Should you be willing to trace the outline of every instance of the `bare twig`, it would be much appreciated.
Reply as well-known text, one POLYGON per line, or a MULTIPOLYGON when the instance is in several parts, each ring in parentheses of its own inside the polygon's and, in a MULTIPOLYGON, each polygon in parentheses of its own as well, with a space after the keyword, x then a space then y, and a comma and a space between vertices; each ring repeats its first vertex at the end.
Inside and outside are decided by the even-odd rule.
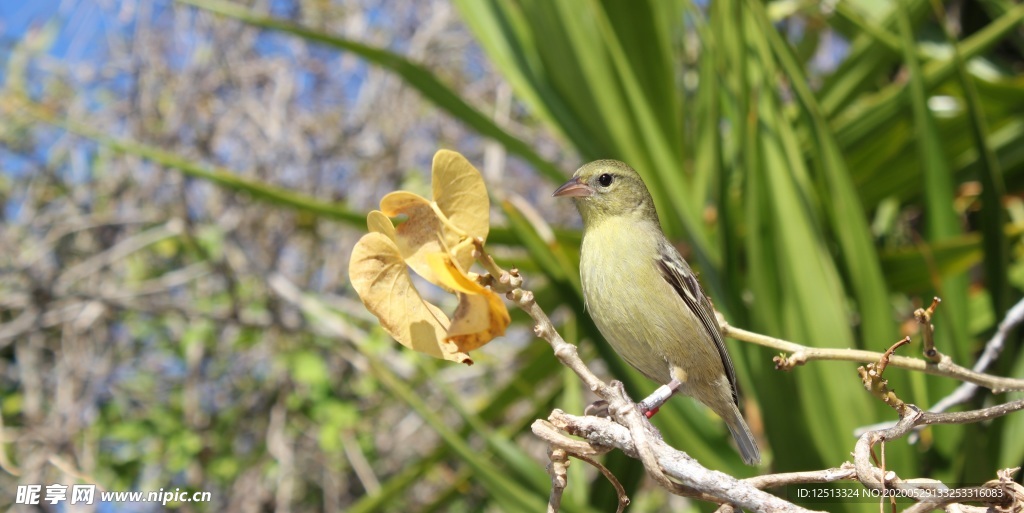
POLYGON ((51 464, 66 474, 78 480, 86 483, 95 484, 100 491, 107 491, 107 488, 100 484, 98 480, 93 476, 86 473, 76 468, 73 464, 63 457, 56 454, 51 454, 46 460, 51 464))
MULTIPOLYGON (((854 349, 820 348, 805 346, 781 339, 744 330, 730 325, 719 317, 719 322, 724 336, 790 353, 789 357, 783 356, 775 357, 777 368, 788 370, 812 360, 833 360, 869 363, 878 361, 884 354, 872 351, 854 349)), ((892 356, 888 365, 899 368, 923 372, 927 374, 948 377, 975 384, 999 392, 1015 390, 1024 390, 1024 380, 1012 378, 995 376, 973 371, 953 363, 948 356, 944 355, 939 363, 935 363, 920 359, 900 356, 892 356)))
POLYGON ((574 456, 597 468, 610 483, 616 491, 618 499, 616 513, 623 513, 626 507, 630 504, 630 500, 627 495, 625 489, 621 483, 609 469, 596 460, 584 455, 574 456))
POLYGON ((548 511, 553 513, 559 509, 562 495, 567 484, 566 471, 569 464, 568 456, 571 456, 586 462, 598 469, 616 490, 618 498, 617 513, 621 513, 630 502, 623 486, 609 469, 597 461, 592 457, 611 451, 609 447, 595 447, 586 441, 572 438, 566 435, 548 421, 537 419, 531 427, 534 434, 548 442, 549 446, 549 458, 550 462, 547 468, 552 481, 552 490, 549 498, 548 511))
MULTIPOLYGON (((980 356, 971 370, 976 373, 981 374, 992 364, 1001 352, 1010 331, 1024 321, 1024 298, 1009 310, 1006 316, 1000 323, 995 333, 985 346, 980 356)), ((942 412, 954 406, 967 402, 976 392, 980 387, 977 383, 963 382, 952 393, 936 402, 928 411, 935 412, 942 412)), ((855 432, 855 436, 859 436, 867 432, 889 428, 895 425, 891 420, 858 428, 855 432)), ((916 431, 924 428, 923 424, 914 428, 915 432, 910 434, 908 438, 912 444, 916 441, 917 435, 916 431)))
POLYGON ((68 291, 73 284, 79 280, 98 271, 114 262, 121 260, 128 255, 165 239, 179 235, 183 229, 183 222, 179 219, 173 219, 164 224, 140 233, 117 244, 104 251, 97 254, 67 270, 61 275, 54 287, 55 294, 62 294, 68 291))
POLYGON ((888 381, 882 377, 884 371, 891 360, 893 354, 898 347, 910 343, 910 337, 906 337, 893 345, 879 358, 878 362, 870 363, 865 366, 861 366, 857 368, 858 373, 865 387, 868 391, 891 407, 895 408, 902 415, 906 406, 904 402, 897 397, 895 393, 888 388, 888 381))
MULTIPOLYGON (((751 484, 759 489, 774 488, 798 484, 815 483, 828 483, 856 479, 856 471, 854 465, 849 462, 844 462, 840 467, 813 471, 793 472, 785 473, 769 474, 743 479, 743 482, 751 484)), ((722 504, 715 513, 736 513, 736 508, 731 504, 722 504)))
POLYGON ((845 480, 851 480, 856 478, 856 470, 853 464, 845 461, 840 467, 814 471, 792 472, 787 473, 767 474, 742 480, 760 489, 773 488, 795 484, 814 483, 826 483, 845 480))
POLYGON ((348 432, 343 431, 339 434, 344 452, 361 484, 368 494, 377 494, 381 488, 380 483, 376 476, 370 463, 354 437, 348 432))
POLYGON ((1010 413, 1024 409, 1024 398, 1013 401, 989 407, 980 409, 961 412, 946 412, 940 413, 930 412, 926 412, 918 424, 924 425, 941 424, 960 424, 977 422, 989 420, 1003 416, 1010 413))
POLYGON ((550 462, 547 467, 551 480, 551 490, 547 510, 548 513, 555 513, 560 510, 562 497, 567 484, 567 470, 569 463, 568 455, 566 450, 556 445, 549 445, 548 455, 550 462))
POLYGON ((934 363, 938 363, 943 359, 943 355, 935 348, 934 341, 934 325, 930 322, 936 308, 941 302, 940 298, 934 297, 930 306, 926 309, 919 308, 915 310, 914 317, 921 326, 922 344, 922 350, 925 357, 934 363))
POLYGON ((927 480, 902 480, 893 471, 885 471, 873 465, 871 458, 871 448, 875 445, 900 438, 911 432, 915 426, 937 424, 954 424, 975 422, 992 419, 1024 408, 1024 399, 987 408, 959 413, 938 413, 924 412, 912 404, 907 404, 900 421, 894 427, 867 432, 861 435, 855 446, 854 457, 858 480, 867 487, 874 490, 916 499, 926 503, 914 511, 924 511, 955 502, 982 502, 995 505, 1004 505, 1006 500, 1011 499, 1007 495, 994 493, 988 487, 968 487, 951 489, 939 481, 927 480))
MULTIPOLYGON (((986 344, 981 354, 972 369, 976 373, 983 373, 994 362, 1001 352, 1010 331, 1024 321, 1024 298, 1015 304, 1007 313, 1005 317, 1000 323, 995 333, 986 344)), ((952 393, 936 402, 929 410, 933 412, 941 412, 970 400, 978 389, 980 385, 970 382, 964 382, 955 389, 952 393)))
MULTIPOLYGON (((761 490, 749 483, 720 472, 706 469, 686 454, 671 447, 660 439, 646 440, 657 459, 658 465, 667 477, 693 491, 692 496, 721 503, 728 502, 749 511, 809 511, 761 490)), ((630 430, 612 419, 592 416, 574 416, 555 409, 548 419, 555 427, 570 434, 584 438, 592 445, 614 447, 635 458, 639 458, 636 442, 630 430)))

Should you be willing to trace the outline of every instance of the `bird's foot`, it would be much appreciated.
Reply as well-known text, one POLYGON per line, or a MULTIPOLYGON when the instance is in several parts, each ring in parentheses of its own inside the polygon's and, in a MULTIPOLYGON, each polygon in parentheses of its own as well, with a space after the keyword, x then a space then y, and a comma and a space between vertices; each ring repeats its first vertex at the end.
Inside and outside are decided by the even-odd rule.
POLYGON ((605 418, 610 416, 608 409, 608 401, 600 399, 586 406, 584 413, 586 415, 590 415, 605 418))

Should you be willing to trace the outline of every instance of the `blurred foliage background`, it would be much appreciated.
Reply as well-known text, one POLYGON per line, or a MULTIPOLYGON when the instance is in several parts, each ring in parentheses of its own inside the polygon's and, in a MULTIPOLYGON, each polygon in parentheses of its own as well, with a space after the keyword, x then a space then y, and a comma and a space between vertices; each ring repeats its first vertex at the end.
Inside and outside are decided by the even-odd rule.
MULTIPOLYGON (((10 505, 17 484, 93 482, 108 490, 188 489, 212 492, 214 503, 177 505, 184 511, 539 511, 549 491, 545 451, 527 427, 555 407, 578 413, 593 399, 532 335, 526 317, 514 315, 511 333, 475 353, 472 368, 447 364, 405 351, 381 332, 349 288, 344 271, 367 212, 390 189, 427 190, 430 156, 441 146, 465 153, 483 172, 494 198, 490 246, 506 265, 520 267, 543 305, 603 376, 623 380, 635 398, 655 388, 611 354, 583 311, 576 269, 579 221, 568 202, 555 202, 549 193, 583 161, 619 157, 639 170, 651 186, 666 230, 694 265, 718 308, 733 325, 810 345, 883 350, 905 334, 917 335, 910 313, 938 294, 937 347, 967 367, 1024 287, 1024 75, 1024 6, 1008 0, 670 1, 414 0, 56 1, 0 5, 0 268, 0 507, 10 505)), ((850 457, 856 428, 896 417, 861 388, 852 363, 816 362, 787 373, 774 370, 769 350, 731 341, 747 416, 766 456, 762 469, 743 466, 717 417, 687 399, 673 399, 654 420, 668 441, 709 466, 737 476, 838 466, 850 457)), ((1018 414, 989 423, 927 428, 915 445, 902 441, 886 446, 886 465, 904 477, 933 477, 951 484, 978 483, 1024 461, 1024 417, 1018 414)), ((705 509, 645 484, 640 463, 613 453, 603 460, 629 489, 634 511, 705 509)), ((563 504, 567 511, 612 511, 615 492, 592 468, 576 463, 563 504)), ((888 376, 900 396, 926 408, 957 386, 951 380, 891 370, 888 376)), ((1024 378, 1024 351, 1015 335, 992 372, 1024 378)), ((877 503, 814 504, 831 511, 868 511, 877 503)), ((985 391, 969 407, 1008 399, 985 391)), ((121 505, 113 510, 153 511, 157 505, 121 505)))

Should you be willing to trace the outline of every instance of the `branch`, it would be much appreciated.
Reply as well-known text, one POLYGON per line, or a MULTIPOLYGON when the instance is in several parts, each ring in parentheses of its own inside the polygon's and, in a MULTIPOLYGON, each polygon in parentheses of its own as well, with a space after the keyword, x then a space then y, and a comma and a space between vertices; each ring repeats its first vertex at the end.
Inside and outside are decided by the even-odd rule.
MULTIPOLYGON (((1000 323, 995 333, 985 346, 982 352, 972 369, 976 373, 983 373, 995 360, 1001 352, 1010 331, 1024 320, 1024 299, 1022 299, 1009 310, 1006 316, 1000 323)), ((936 402, 928 411, 934 412, 941 412, 970 400, 980 387, 976 383, 963 382, 952 393, 936 402)), ((860 437, 864 432, 889 428, 895 425, 891 420, 857 428, 854 435, 860 437)), ((917 431, 923 428, 923 425, 918 425, 908 438, 911 443, 915 443, 917 438, 917 431)), ((920 320, 920 316, 915 312, 915 316, 920 320)))
MULTIPOLYGON (((715 502, 733 504, 748 511, 761 512, 775 511, 802 512, 810 511, 761 490, 751 482, 740 480, 721 472, 710 470, 702 466, 686 454, 673 448, 658 438, 645 441, 656 456, 658 470, 671 480, 676 487, 682 486, 691 491, 685 495, 715 502)), ((587 444, 598 447, 619 449, 631 457, 640 458, 640 450, 631 430, 612 419, 593 416, 577 416, 555 409, 547 420, 559 430, 585 439, 587 444)), ((559 440, 548 440, 554 444, 559 440)))
POLYGON ((926 309, 919 308, 915 310, 914 315, 915 319, 921 325, 922 345, 922 351, 926 358, 932 362, 938 363, 942 360, 943 356, 935 347, 934 340, 934 326, 931 322, 931 319, 934 314, 935 310, 941 301, 939 297, 934 297, 930 306, 926 309))
MULTIPOLYGON (((984 349, 972 369, 974 372, 983 373, 1001 352, 1009 332, 1024 320, 1024 299, 1022 299, 1010 309, 992 337, 986 344, 984 349)), ((970 400, 979 387, 976 383, 966 382, 960 385, 949 395, 938 401, 929 409, 933 412, 941 412, 970 400)))
POLYGON ((54 296, 63 296, 75 282, 87 276, 91 275, 139 250, 168 238, 180 235, 184 227, 183 221, 175 218, 170 220, 166 223, 142 232, 119 242, 104 251, 100 252, 64 271, 53 287, 54 296))
POLYGON ((625 492, 624 488, 616 477, 603 465, 596 461, 592 457, 608 452, 610 448, 597 448, 584 441, 571 438, 561 432, 552 423, 542 420, 536 420, 531 427, 534 433, 539 437, 549 442, 549 448, 548 455, 551 462, 547 467, 552 483, 552 489, 549 500, 548 513, 554 513, 559 509, 563 492, 567 484, 567 469, 570 463, 569 456, 575 457, 597 468, 609 481, 616 490, 618 498, 618 504, 616 513, 622 513, 630 501, 625 492))
MULTIPOLYGON (((535 302, 533 293, 522 288, 522 278, 516 269, 503 271, 484 250, 482 241, 477 239, 475 256, 489 274, 480 277, 481 282, 499 293, 503 293, 535 321, 535 334, 549 343, 559 361, 572 370, 597 396, 606 401, 611 418, 601 418, 593 416, 578 417, 556 410, 549 416, 549 423, 559 430, 584 438, 591 447, 615 447, 642 461, 649 474, 662 486, 676 494, 722 503, 730 503, 753 512, 806 512, 810 511, 761 490, 752 485, 720 472, 709 470, 684 453, 668 446, 626 393, 620 383, 607 384, 598 378, 584 363, 578 354, 576 346, 568 343, 559 334, 542 308, 535 302)), ((553 489, 548 511, 556 510, 560 501, 562 482, 553 474, 553 489)), ((552 437, 548 442, 556 447, 564 441, 559 437, 552 437)))
MULTIPOLYGON (((888 387, 881 375, 888 365, 953 378, 997 391, 1024 390, 1024 380, 991 376, 959 366, 935 349, 931 336, 931 317, 938 302, 934 301, 929 309, 920 309, 914 314, 926 333, 925 353, 932 361, 894 355, 896 348, 910 342, 909 336, 882 353, 850 349, 813 348, 735 328, 718 318, 723 335, 792 353, 774 358, 778 368, 788 369, 811 360, 841 360, 869 363, 857 369, 866 388, 901 413, 901 421, 892 427, 863 433, 855 446, 854 461, 835 469, 768 475, 742 480, 705 468, 686 454, 666 444, 617 382, 605 384, 582 362, 575 346, 564 341, 542 309, 537 305, 531 292, 522 288, 522 278, 516 269, 507 272, 499 268, 477 239, 475 255, 489 274, 480 277, 481 283, 506 296, 535 320, 535 334, 550 344, 557 358, 574 372, 596 394, 606 402, 610 418, 570 415, 556 408, 545 421, 535 421, 533 432, 548 442, 552 485, 548 512, 558 511, 566 482, 565 470, 571 456, 593 463, 592 457, 614 448, 642 461, 647 472, 663 487, 675 494, 719 503, 721 512, 734 511, 737 507, 752 511, 810 511, 759 489, 798 483, 821 483, 855 478, 869 489, 900 494, 920 501, 910 509, 918 513, 963 500, 1001 506, 1014 495, 1003 485, 989 483, 984 487, 950 489, 941 482, 930 480, 904 480, 875 466, 871 461, 873 445, 904 436, 919 425, 978 422, 1024 409, 1024 399, 980 410, 948 414, 923 412, 916 406, 903 402, 888 387)), ((619 511, 629 502, 617 485, 620 494, 619 511)), ((1009 325, 1005 322, 999 328, 1004 337, 1009 325)), ((618 483, 603 467, 599 467, 614 483, 618 483)))
POLYGON ((945 505, 962 502, 980 502, 992 505, 1004 506, 1011 502, 1018 493, 1001 486, 1001 481, 991 481, 980 487, 950 488, 938 481, 928 480, 902 480, 893 472, 876 467, 872 462, 872 449, 874 445, 901 438, 909 433, 917 426, 935 424, 957 424, 984 421, 1024 409, 1024 399, 984 409, 954 413, 937 413, 925 412, 910 404, 906 405, 906 413, 894 427, 864 433, 857 441, 854 452, 855 466, 858 480, 867 488, 892 495, 916 499, 920 502, 906 511, 913 513, 919 513, 941 508, 945 505))
POLYGON ((842 466, 823 470, 769 474, 749 478, 742 480, 760 489, 773 488, 795 484, 816 483, 826 483, 845 480, 851 480, 856 478, 856 470, 853 464, 845 461, 842 466))
MULTIPOLYGON (((723 335, 738 340, 752 343, 790 353, 790 356, 777 356, 774 360, 778 369, 788 370, 812 360, 834 360, 867 363, 878 361, 884 354, 866 350, 810 347, 744 330, 730 325, 719 316, 719 322, 723 335)), ((996 393, 1008 391, 1024 390, 1024 380, 985 374, 957 365, 947 355, 942 355, 940 361, 936 363, 921 359, 901 356, 891 356, 889 365, 899 368, 923 372, 928 374, 953 378, 987 388, 996 393)))
MULTIPOLYGON (((855 446, 854 455, 857 478, 864 486, 879 492, 889 492, 890 500, 896 497, 906 497, 919 501, 907 511, 920 513, 954 503, 977 502, 1002 506, 1012 503, 1015 494, 1000 483, 1007 480, 1001 478, 994 485, 991 481, 982 487, 968 487, 951 489, 939 481, 931 480, 902 480, 892 471, 885 471, 884 442, 900 438, 912 432, 916 427, 934 424, 960 424, 990 420, 1024 408, 1024 399, 977 410, 953 413, 924 412, 915 405, 903 402, 889 389, 887 380, 881 377, 894 351, 910 339, 906 338, 890 347, 879 361, 857 368, 866 388, 900 413, 900 420, 894 426, 867 432, 860 436, 855 446), (872 449, 878 442, 882 443, 882 469, 872 463, 872 449)), ((932 348, 931 354, 940 354, 932 348)))

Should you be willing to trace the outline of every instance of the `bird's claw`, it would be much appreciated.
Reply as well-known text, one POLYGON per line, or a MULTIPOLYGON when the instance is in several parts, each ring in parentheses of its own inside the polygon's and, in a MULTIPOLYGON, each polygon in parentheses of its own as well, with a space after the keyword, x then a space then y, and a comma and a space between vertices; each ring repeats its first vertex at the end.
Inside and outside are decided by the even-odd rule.
POLYGON ((600 399, 586 406, 584 413, 585 415, 606 418, 610 416, 608 408, 608 401, 600 399))

